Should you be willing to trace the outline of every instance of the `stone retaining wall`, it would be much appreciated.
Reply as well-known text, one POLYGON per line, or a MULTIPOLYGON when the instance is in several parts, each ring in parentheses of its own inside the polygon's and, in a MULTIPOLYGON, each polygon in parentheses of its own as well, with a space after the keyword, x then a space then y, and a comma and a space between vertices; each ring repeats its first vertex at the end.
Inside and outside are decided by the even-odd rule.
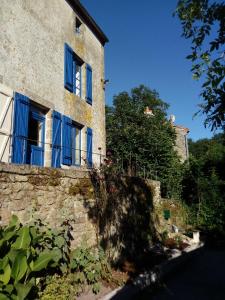
MULTIPOLYGON (((77 246, 84 239, 91 245, 96 245, 96 219, 93 213, 96 209, 96 203, 100 193, 96 193, 96 189, 89 171, 85 170, 67 170, 48 168, 40 168, 27 165, 17 165, 0 163, 0 212, 1 222, 3 225, 8 222, 12 214, 16 214, 22 223, 28 222, 34 218, 39 218, 53 226, 59 226, 64 220, 69 220, 73 228, 72 233, 74 239, 73 246, 77 246)), ((121 187, 118 193, 114 193, 117 202, 121 204, 121 211, 126 207, 128 218, 130 211, 131 203, 143 203, 147 202, 147 196, 150 192, 152 202, 158 202, 160 198, 160 183, 156 181, 145 182, 140 179, 133 181, 128 178, 124 178, 119 182, 114 184, 121 187)), ((132 216, 135 216, 135 206, 132 204, 132 216)), ((117 214, 117 207, 114 207, 113 213, 117 214)), ((116 221, 123 222, 117 216, 116 221)))

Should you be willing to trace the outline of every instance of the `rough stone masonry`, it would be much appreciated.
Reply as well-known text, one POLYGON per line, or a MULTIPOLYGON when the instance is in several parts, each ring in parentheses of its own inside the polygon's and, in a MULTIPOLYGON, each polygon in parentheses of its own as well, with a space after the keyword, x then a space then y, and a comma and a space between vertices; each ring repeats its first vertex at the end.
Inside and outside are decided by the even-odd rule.
MULTIPOLYGON (((0 209, 1 225, 7 224, 10 219, 12 214, 16 214, 22 223, 27 223, 35 218, 39 218, 54 227, 58 227, 64 220, 69 220, 73 228, 71 233, 74 239, 72 243, 73 248, 77 246, 84 240, 91 246, 96 244, 96 221, 91 217, 90 210, 95 206, 96 200, 95 189, 88 170, 67 170, 48 168, 42 168, 26 165, 19 165, 0 163, 0 209)), ((148 186, 152 192, 153 202, 158 202, 160 199, 160 183, 156 181, 149 181, 148 186)), ((145 195, 142 188, 135 184, 132 189, 131 196, 136 201, 145 201, 145 195)), ((128 198, 125 192, 118 196, 120 203, 126 203, 128 198)), ((145 193, 150 193, 147 189, 145 193)), ((128 186, 129 191, 132 187, 128 186)))

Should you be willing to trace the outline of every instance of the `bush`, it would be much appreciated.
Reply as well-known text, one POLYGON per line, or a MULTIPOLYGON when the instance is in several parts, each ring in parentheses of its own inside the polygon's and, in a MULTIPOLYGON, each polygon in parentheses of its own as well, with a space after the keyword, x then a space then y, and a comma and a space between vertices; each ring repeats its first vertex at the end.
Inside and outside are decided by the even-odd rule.
POLYGON ((20 300, 27 299, 33 299, 37 293, 38 289, 38 284, 44 273, 47 274, 59 270, 63 271, 66 265, 68 253, 68 239, 64 231, 53 231, 39 221, 33 224, 24 226, 20 224, 17 217, 13 216, 8 226, 0 228, 0 299, 16 299, 20 300))
POLYGON ((70 243, 69 226, 67 222, 62 225, 60 230, 53 229, 39 220, 27 225, 20 224, 17 217, 13 216, 11 221, 7 227, 0 227, 0 300, 9 300, 37 299, 41 297, 42 300, 61 299, 74 299, 74 296, 81 291, 84 284, 92 285, 92 289, 94 293, 98 292, 100 288, 99 281, 110 276, 110 269, 102 251, 92 250, 85 247, 81 247, 71 252, 70 247, 70 243))

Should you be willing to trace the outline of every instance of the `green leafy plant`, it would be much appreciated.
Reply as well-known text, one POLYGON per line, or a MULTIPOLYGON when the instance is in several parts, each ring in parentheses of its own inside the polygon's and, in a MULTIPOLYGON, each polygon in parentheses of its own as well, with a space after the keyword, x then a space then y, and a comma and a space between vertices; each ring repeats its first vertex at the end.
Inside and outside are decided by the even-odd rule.
POLYGON ((34 299, 34 296, 37 292, 37 287, 41 277, 43 276, 43 272, 47 273, 58 268, 62 271, 65 269, 65 264, 68 263, 68 239, 67 241, 65 231, 58 232, 54 232, 39 221, 37 221, 32 224, 24 226, 20 224, 17 217, 13 216, 8 226, 0 228, 0 299, 11 299, 15 300, 34 299))
POLYGON ((75 295, 77 295, 81 290, 79 285, 75 283, 74 276, 74 274, 68 274, 63 276, 55 275, 51 277, 43 292, 42 291, 39 295, 41 300, 56 300, 54 299, 61 300, 74 300, 75 295))
POLYGON ((96 249, 91 249, 85 246, 81 246, 73 251, 71 255, 70 267, 72 272, 76 272, 77 276, 76 278, 77 282, 85 282, 90 285, 92 285, 92 290, 94 293, 98 293, 100 289, 100 285, 99 283, 101 279, 108 280, 111 276, 111 271, 104 254, 103 250, 96 251, 96 249))

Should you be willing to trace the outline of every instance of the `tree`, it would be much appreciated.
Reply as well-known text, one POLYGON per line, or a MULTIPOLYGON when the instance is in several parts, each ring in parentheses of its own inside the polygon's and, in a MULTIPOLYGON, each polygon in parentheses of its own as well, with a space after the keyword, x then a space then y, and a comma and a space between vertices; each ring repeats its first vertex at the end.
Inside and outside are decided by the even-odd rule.
POLYGON ((225 129, 225 51, 224 47, 225 39, 225 4, 222 2, 215 2, 211 3, 207 0, 180 0, 178 3, 176 13, 181 21, 183 32, 183 36, 187 39, 191 39, 192 46, 191 49, 191 54, 186 57, 191 60, 193 64, 191 71, 193 72, 193 78, 196 79, 203 78, 203 82, 201 94, 203 102, 200 106, 200 111, 206 114, 205 125, 211 127, 212 130, 219 128, 225 129))
POLYGON ((225 138, 224 134, 218 134, 210 139, 204 139, 194 142, 189 139, 189 144, 190 158, 185 170, 182 184, 183 188, 182 193, 182 197, 192 210, 194 216, 193 219, 196 224, 206 229, 223 231, 225 228, 225 176, 224 172, 225 164, 225 138))
POLYGON ((169 105, 161 100, 157 92, 142 85, 131 90, 131 93, 123 92, 114 96, 113 107, 106 107, 106 114, 107 148, 111 150, 113 159, 121 169, 131 175, 138 175, 161 180, 162 187, 165 196, 178 196, 180 179, 179 174, 180 170, 178 157, 174 149, 175 137, 175 133, 171 125, 166 118, 166 112, 169 105), (152 109, 153 114, 145 114, 146 108, 152 109))

